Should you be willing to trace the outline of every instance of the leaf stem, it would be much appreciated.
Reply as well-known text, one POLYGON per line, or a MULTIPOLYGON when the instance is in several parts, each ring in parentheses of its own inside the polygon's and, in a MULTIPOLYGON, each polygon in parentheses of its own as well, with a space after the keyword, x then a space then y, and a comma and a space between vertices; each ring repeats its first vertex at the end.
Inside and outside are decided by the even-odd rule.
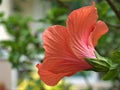
POLYGON ((120 21, 120 13, 117 9, 112 1, 113 0, 106 0, 107 2, 113 10, 120 21))

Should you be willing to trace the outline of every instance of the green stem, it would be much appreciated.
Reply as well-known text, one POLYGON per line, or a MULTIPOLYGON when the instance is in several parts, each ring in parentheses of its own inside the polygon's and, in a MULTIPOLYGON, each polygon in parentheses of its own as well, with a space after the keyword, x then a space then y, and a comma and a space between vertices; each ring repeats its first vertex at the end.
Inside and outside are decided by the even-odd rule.
POLYGON ((113 10, 120 21, 120 13, 117 9, 112 0, 106 0, 107 2, 113 10))

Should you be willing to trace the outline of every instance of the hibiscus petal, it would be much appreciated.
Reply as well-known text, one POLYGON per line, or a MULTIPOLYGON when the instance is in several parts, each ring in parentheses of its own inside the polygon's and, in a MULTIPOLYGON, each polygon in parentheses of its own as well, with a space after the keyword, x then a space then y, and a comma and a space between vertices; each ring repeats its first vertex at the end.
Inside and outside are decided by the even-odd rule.
POLYGON ((45 52, 45 58, 42 64, 41 68, 39 68, 39 74, 41 78, 41 80, 42 80, 47 84, 51 85, 50 82, 55 82, 53 83, 51 84, 53 85, 59 81, 62 77, 66 76, 70 76, 81 70, 88 69, 92 67, 83 59, 78 59, 72 52, 69 46, 69 37, 67 29, 65 27, 57 25, 54 26, 50 27, 43 33, 43 37, 45 52))
MULTIPOLYGON (((66 66, 68 67, 72 66, 70 64, 76 64, 74 65, 79 64, 77 65, 85 67, 84 64, 81 64, 81 62, 84 63, 87 63, 83 60, 80 60, 77 58, 76 57, 72 51, 71 50, 69 46, 69 37, 67 29, 65 27, 57 25, 50 27, 43 33, 43 37, 45 52, 45 58, 43 63, 44 68, 47 68, 52 70, 52 68, 50 68, 47 66, 54 67, 59 65, 57 64, 61 65, 58 63, 62 63, 62 66, 64 62, 65 66, 64 64, 64 68, 66 65, 67 64, 71 66, 66 66)), ((62 70, 61 70, 61 71, 65 72, 62 70)), ((74 68, 76 68, 75 66, 74 68)))
POLYGON ((70 72, 75 73, 79 71, 91 68, 91 67, 86 61, 81 59, 82 60, 76 59, 78 58, 71 57, 67 58, 67 56, 62 58, 59 56, 50 56, 52 57, 47 57, 43 60, 45 60, 42 65, 42 68, 50 71, 57 74, 59 73, 63 73, 70 72))
POLYGON ((73 11, 69 16, 67 22, 67 28, 68 28, 71 39, 71 48, 73 52, 74 52, 77 57, 81 57, 81 56, 90 58, 94 58, 95 57, 94 52, 93 50, 89 50, 88 45, 89 42, 88 41, 90 33, 92 32, 95 24, 98 17, 96 7, 95 9, 95 5, 90 5, 92 6, 87 6, 73 11))
POLYGON ((100 37, 106 33, 107 33, 108 29, 107 25, 102 21, 98 21, 95 26, 94 30, 92 34, 92 38, 91 36, 93 46, 96 46, 98 41, 100 37))
POLYGON ((53 86, 57 84, 60 80, 61 79, 66 75, 69 75, 67 74, 71 75, 72 73, 71 72, 67 73, 62 73, 56 74, 51 72, 47 70, 41 69, 42 64, 41 66, 41 64, 37 64, 38 72, 38 73, 40 76, 41 80, 44 80, 42 81, 48 85, 53 86))
POLYGON ((68 43, 69 45, 68 40, 68 33, 66 28, 62 26, 56 25, 49 27, 43 34, 44 48, 46 53, 50 53, 45 55, 48 56, 48 54, 51 58, 51 55, 54 55, 55 57, 56 53, 58 57, 58 54, 63 56, 66 55, 70 56, 72 54, 68 54, 72 51, 69 50, 68 43))

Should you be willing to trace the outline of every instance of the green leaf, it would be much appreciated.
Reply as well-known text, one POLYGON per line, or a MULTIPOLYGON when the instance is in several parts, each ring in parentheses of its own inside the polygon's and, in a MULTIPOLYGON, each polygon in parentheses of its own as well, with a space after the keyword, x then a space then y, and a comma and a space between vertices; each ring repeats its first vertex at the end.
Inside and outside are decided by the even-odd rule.
POLYGON ((21 54, 17 52, 10 52, 9 60, 12 64, 13 68, 17 68, 19 65, 19 64, 20 60, 19 62, 21 54))
POLYGON ((4 15, 4 13, 2 12, 0 12, 0 17, 1 19, 4 15))
POLYGON ((0 0, 0 5, 2 2, 2 0, 0 0))
POLYGON ((119 73, 117 70, 111 70, 106 73, 108 74, 105 74, 105 77, 104 75, 103 80, 110 80, 115 78, 119 73))
POLYGON ((117 52, 113 52, 111 56, 113 64, 114 63, 120 63, 120 51, 115 51, 117 52))
POLYGON ((103 80, 112 80, 116 78, 120 73, 120 68, 119 70, 120 67, 117 65, 113 65, 115 66, 112 66, 108 72, 104 75, 103 80))
POLYGON ((6 40, 5 41, 1 41, 0 43, 3 47, 7 48, 5 47, 11 47, 15 46, 15 42, 14 41, 6 40))

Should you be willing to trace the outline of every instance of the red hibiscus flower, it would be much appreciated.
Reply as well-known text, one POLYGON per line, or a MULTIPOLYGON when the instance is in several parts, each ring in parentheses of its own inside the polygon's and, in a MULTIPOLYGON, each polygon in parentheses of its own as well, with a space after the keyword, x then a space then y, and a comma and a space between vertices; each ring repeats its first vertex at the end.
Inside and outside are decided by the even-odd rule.
POLYGON ((58 25, 56 25, 52 26, 45 30, 45 31, 43 34, 44 47, 45 51, 45 56, 44 60, 42 64, 37 64, 38 72, 42 81, 48 85, 52 86, 56 85, 59 81, 61 79, 66 76, 70 76, 76 73, 77 72, 88 69, 90 69, 93 67, 84 59, 87 58, 96 58, 95 54, 95 50, 94 48, 97 44, 99 38, 108 31, 108 29, 106 25, 103 21, 97 21, 98 16, 97 14, 97 10, 95 6, 95 4, 93 4, 93 5, 80 8, 80 9, 75 10, 69 15, 67 20, 66 23, 66 27, 58 25))

